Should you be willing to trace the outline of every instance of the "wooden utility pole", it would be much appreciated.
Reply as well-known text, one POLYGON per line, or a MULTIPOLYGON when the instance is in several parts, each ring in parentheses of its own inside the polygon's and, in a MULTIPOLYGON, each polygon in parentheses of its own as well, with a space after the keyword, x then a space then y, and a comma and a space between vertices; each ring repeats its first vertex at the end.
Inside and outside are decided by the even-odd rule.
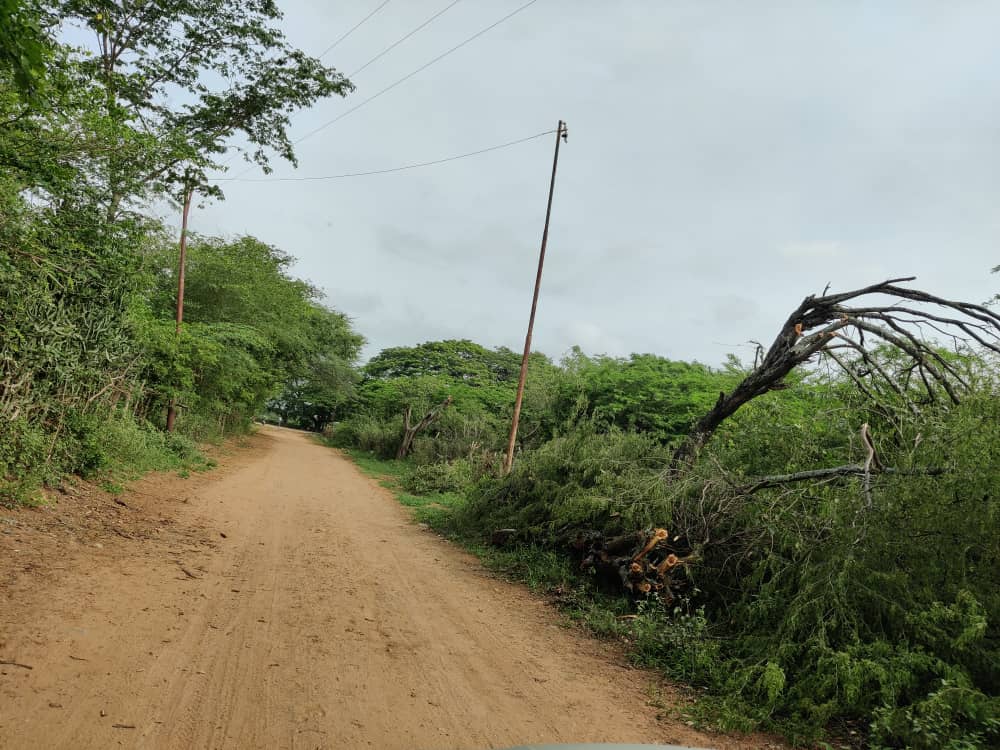
POLYGON ((567 141, 568 130, 565 123, 560 119, 556 132, 555 148, 546 213, 531 308, 522 359, 509 439, 503 469, 505 476, 511 470, 527 373, 534 324, 545 256, 559 153, 560 141, 567 141))
MULTIPOLYGON (((178 280, 176 314, 176 335, 179 340, 183 319, 185 277, 187 228, 190 206, 194 190, 192 186, 186 183, 185 188, 182 216, 182 224, 179 245, 179 257, 178 280)), ((172 397, 168 406, 166 421, 166 431, 173 432, 176 416, 176 397, 172 397)))

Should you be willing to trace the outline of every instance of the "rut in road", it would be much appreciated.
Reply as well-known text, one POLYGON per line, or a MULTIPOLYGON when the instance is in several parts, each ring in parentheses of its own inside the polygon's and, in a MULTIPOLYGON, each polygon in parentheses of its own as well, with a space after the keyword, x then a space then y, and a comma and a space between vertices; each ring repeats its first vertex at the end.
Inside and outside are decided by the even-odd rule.
POLYGON ((658 720, 648 692, 656 676, 623 666, 603 645, 561 627, 553 610, 518 587, 487 577, 474 559, 414 524, 390 495, 335 452, 296 432, 266 427, 255 440, 263 446, 251 462, 203 482, 184 505, 177 504, 177 523, 193 529, 190 543, 116 539, 114 552, 97 561, 81 556, 71 558, 58 579, 8 610, 0 620, 0 659, 13 654, 32 670, 5 665, 0 680, 0 747, 9 748, 425 748, 494 748, 532 742, 607 741, 673 742, 716 748, 758 747, 757 743, 702 735, 673 719, 658 720))

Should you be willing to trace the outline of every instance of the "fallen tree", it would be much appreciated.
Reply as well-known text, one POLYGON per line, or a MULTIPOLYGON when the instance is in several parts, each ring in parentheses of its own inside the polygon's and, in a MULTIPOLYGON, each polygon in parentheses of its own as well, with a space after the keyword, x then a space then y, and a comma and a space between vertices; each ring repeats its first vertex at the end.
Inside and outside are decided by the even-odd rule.
POLYGON ((825 353, 867 397, 876 400, 880 391, 891 390, 911 411, 917 408, 912 376, 918 376, 917 389, 927 401, 937 401, 942 391, 951 402, 959 403, 962 391, 969 386, 962 371, 941 352, 938 343, 923 336, 926 328, 958 345, 978 346, 1000 355, 1000 314, 982 305, 950 300, 898 285, 915 277, 893 279, 848 292, 806 297, 785 321, 767 352, 759 351, 754 369, 729 393, 722 392, 712 409, 699 419, 674 453, 674 471, 691 464, 722 423, 750 400, 786 386, 786 377, 796 368, 825 353), (897 353, 903 365, 895 373, 887 371, 876 354, 880 347, 897 353), (901 301, 885 305, 879 296, 893 297, 901 301), (844 350, 851 358, 843 357, 838 350, 844 350), (925 306, 922 310, 908 303, 925 306))
MULTIPOLYGON (((635 599, 642 598, 655 594, 669 605, 687 585, 686 579, 673 577, 677 570, 697 560, 697 554, 692 553, 684 537, 670 534, 666 529, 656 528, 649 531, 639 531, 609 537, 599 530, 587 529, 568 530, 564 542, 578 565, 580 571, 590 573, 603 588, 615 591, 623 590, 635 599)), ((503 547, 521 541, 516 529, 498 529, 490 536, 493 546, 503 547)))
MULTIPOLYGON (((956 350, 977 348, 1000 355, 1000 314, 983 305, 952 301, 898 284, 912 279, 897 278, 844 293, 807 296, 787 317, 768 351, 760 348, 753 369, 729 393, 722 392, 713 407, 695 422, 687 438, 678 445, 663 476, 676 500, 669 515, 673 536, 658 528, 606 537, 602 531, 564 529, 561 535, 584 569, 592 569, 601 581, 637 597, 655 593, 670 601, 684 584, 671 575, 697 560, 711 547, 748 550, 764 540, 750 541, 745 529, 731 530, 729 521, 740 513, 750 496, 770 488, 786 494, 793 485, 808 493, 808 488, 835 482, 856 483, 863 507, 871 508, 874 489, 883 478, 910 476, 939 477, 947 467, 886 466, 878 454, 867 422, 858 426, 857 445, 863 450, 862 460, 757 477, 728 474, 721 466, 695 470, 699 454, 723 422, 756 397, 788 387, 787 377, 794 369, 825 357, 843 372, 865 401, 887 413, 900 410, 919 416, 921 409, 933 405, 959 404, 970 386, 968 373, 961 368, 961 358, 941 348, 940 337, 948 337, 956 350)), ((518 529, 497 529, 494 540, 503 544, 522 538, 518 529)))
POLYGON ((944 300, 889 281, 847 293, 805 298, 788 316, 769 349, 761 348, 752 368, 725 384, 725 392, 710 400, 685 442, 675 449, 652 435, 583 420, 525 455, 512 475, 473 487, 455 526, 480 533, 503 527, 493 543, 530 545, 510 563, 515 575, 536 550, 540 561, 530 577, 548 575, 554 591, 599 632, 622 638, 636 659, 707 690, 705 707, 754 726, 779 729, 800 744, 812 743, 848 725, 854 738, 878 747, 995 747, 1000 736, 1000 629, 998 524, 1000 495, 1000 310, 944 300), (593 585, 621 596, 601 598, 550 560, 554 551, 576 563, 593 585))

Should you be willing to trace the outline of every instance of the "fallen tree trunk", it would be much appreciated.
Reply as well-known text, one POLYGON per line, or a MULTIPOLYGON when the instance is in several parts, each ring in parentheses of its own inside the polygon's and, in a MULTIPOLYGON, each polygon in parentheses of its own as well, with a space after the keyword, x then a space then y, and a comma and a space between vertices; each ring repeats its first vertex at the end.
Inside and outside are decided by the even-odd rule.
POLYGON ((579 570, 593 572, 600 586, 625 592, 635 599, 657 595, 667 604, 673 602, 682 589, 686 587, 687 580, 673 576, 677 570, 695 561, 698 557, 691 553, 682 537, 670 535, 665 529, 657 528, 648 533, 638 532, 607 538, 595 531, 579 532, 570 546, 579 555, 579 570))
MULTIPOLYGON (((677 570, 697 560, 697 555, 691 553, 685 540, 679 536, 672 537, 665 529, 657 528, 649 532, 640 531, 608 537, 598 530, 578 529, 563 539, 580 570, 592 574, 598 587, 614 593, 625 592, 635 600, 657 595, 667 604, 673 602, 681 590, 687 587, 686 579, 674 576, 677 570)), ((495 546, 506 547, 518 538, 518 530, 511 528, 495 529, 490 542, 495 546)))

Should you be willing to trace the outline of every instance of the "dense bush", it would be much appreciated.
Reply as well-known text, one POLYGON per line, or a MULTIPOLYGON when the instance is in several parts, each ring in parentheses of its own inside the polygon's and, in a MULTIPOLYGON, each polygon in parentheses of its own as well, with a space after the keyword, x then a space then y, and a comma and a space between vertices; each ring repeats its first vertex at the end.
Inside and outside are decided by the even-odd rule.
POLYGON ((372 453, 381 458, 394 458, 399 447, 402 433, 402 420, 386 420, 363 414, 354 416, 342 422, 337 423, 328 431, 332 445, 345 448, 351 447, 372 453))
POLYGON ((175 201, 193 186, 202 197, 222 195, 204 179, 230 136, 242 132, 254 162, 266 166, 270 152, 294 159, 286 131, 289 113, 322 97, 351 89, 342 76, 289 46, 278 26, 280 13, 274 4, 221 3, 214 6, 104 3, 99 13, 76 3, 7 2, 0 10, 0 299, 0 502, 24 498, 65 471, 99 472, 120 461, 139 460, 144 450, 171 452, 149 427, 162 427, 168 401, 179 402, 178 430, 202 440, 244 430, 267 400, 287 391, 281 410, 319 428, 351 394, 354 361, 362 341, 344 316, 319 304, 320 291, 288 274, 291 257, 252 238, 192 238, 187 280, 187 324, 178 338, 173 321, 178 247, 149 209, 154 201, 175 201), (88 31, 67 45, 58 36, 68 27, 88 31), (247 107, 245 86, 256 92, 255 104, 247 107), (246 85, 230 86, 233 74, 246 85))
POLYGON ((473 464, 467 459, 458 459, 451 461, 424 464, 415 466, 403 479, 402 485, 405 490, 420 495, 425 495, 439 493, 464 492, 471 488, 477 479, 473 464))
POLYGON ((521 456, 509 476, 484 483, 476 487, 456 521, 466 529, 486 534, 494 528, 515 527, 539 542, 557 543, 560 529, 579 527, 605 530, 609 533, 659 524, 670 517, 672 497, 658 477, 669 461, 669 452, 656 437, 616 430, 601 432, 589 421, 521 456))
POLYGON ((961 407, 927 407, 920 419, 890 419, 866 409, 835 382, 815 382, 758 401, 730 423, 682 482, 666 473, 671 456, 651 436, 578 428, 521 457, 511 476, 479 484, 453 520, 464 531, 481 537, 494 528, 513 527, 537 544, 558 545, 567 528, 598 529, 606 534, 661 524, 684 536, 700 558, 690 569, 690 596, 667 611, 653 601, 645 604, 630 633, 637 658, 708 689, 713 719, 730 728, 773 727, 798 740, 813 740, 838 721, 869 724, 873 747, 972 748, 1000 743, 1000 439, 1000 400, 990 386, 969 397, 961 407), (743 496, 733 490, 752 476, 860 460, 864 451, 852 435, 862 420, 876 425, 882 459, 900 471, 877 478, 868 499, 859 479, 778 487, 743 496))
POLYGON ((563 362, 565 376, 559 381, 557 402, 552 406, 564 419, 580 411, 599 425, 637 431, 656 436, 664 442, 674 441, 687 434, 692 424, 712 406, 720 391, 727 390, 735 383, 737 374, 733 367, 719 372, 701 364, 676 361, 649 354, 634 354, 626 359, 587 356, 576 347, 563 362))

